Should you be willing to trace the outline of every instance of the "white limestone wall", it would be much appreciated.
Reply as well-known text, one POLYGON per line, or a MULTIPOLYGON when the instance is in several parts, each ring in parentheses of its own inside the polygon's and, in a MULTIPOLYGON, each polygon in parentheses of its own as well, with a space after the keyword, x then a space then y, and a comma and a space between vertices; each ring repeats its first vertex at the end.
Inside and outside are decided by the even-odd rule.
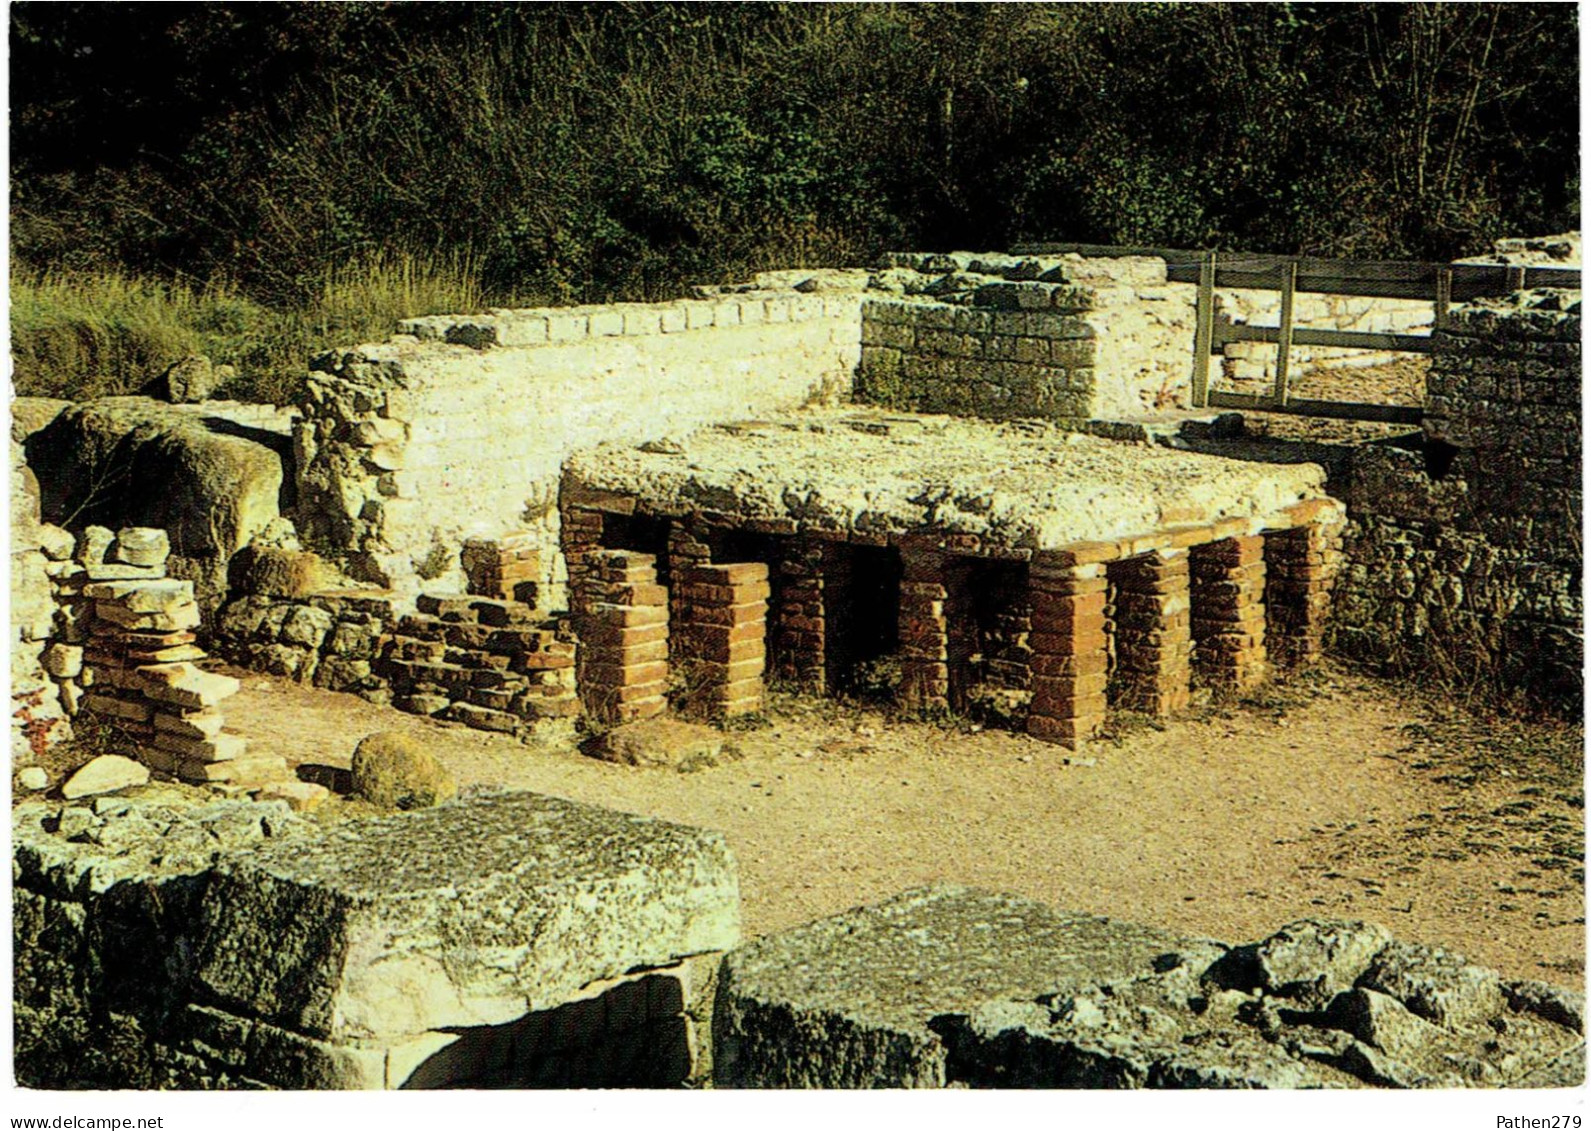
POLYGON ((557 551, 559 467, 570 452, 603 442, 659 442, 712 422, 747 418, 848 395, 860 352, 859 297, 753 293, 702 301, 495 312, 487 315, 418 319, 404 324, 405 335, 317 359, 295 436, 300 528, 313 545, 344 558, 354 576, 403 590, 463 588, 458 549, 465 538, 532 532, 543 547, 544 584, 555 605, 564 579, 557 551))

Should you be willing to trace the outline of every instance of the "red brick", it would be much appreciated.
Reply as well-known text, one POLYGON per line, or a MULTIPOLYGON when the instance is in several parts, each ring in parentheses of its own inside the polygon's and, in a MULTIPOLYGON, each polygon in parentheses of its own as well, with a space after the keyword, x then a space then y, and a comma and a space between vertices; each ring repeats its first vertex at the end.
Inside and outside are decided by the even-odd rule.
POLYGON ((661 606, 627 606, 608 603, 597 603, 590 608, 590 615, 602 623, 612 626, 625 628, 661 625, 666 625, 668 618, 668 610, 661 606))
POLYGON ((1057 719, 1030 713, 1027 720, 1027 733, 1033 737, 1074 749, 1082 742, 1096 736, 1104 725, 1104 716, 1070 719, 1057 719))
POLYGON ((1083 699, 1104 694, 1108 677, 1103 671, 1084 675, 1062 676, 1034 676, 1031 682, 1035 707, 1041 713, 1057 717, 1066 717, 1077 713, 1069 705, 1083 699))
POLYGON ((587 683, 609 687, 631 687, 663 682, 668 677, 668 665, 666 661, 658 661, 618 666, 590 663, 583 666, 582 675, 587 683))
POLYGON ((697 565, 685 571, 683 580, 692 584, 736 587, 750 583, 766 583, 769 577, 769 566, 760 562, 743 562, 741 563, 697 565))
POLYGON ((1034 678, 1072 676, 1094 674, 1104 674, 1108 668, 1108 657, 1102 648, 1085 653, 1072 655, 1052 654, 1036 652, 1029 657, 1029 665, 1034 678))
POLYGON ((1034 631, 1030 633, 1028 642, 1035 654, 1069 655, 1096 652, 1103 653, 1107 645, 1107 638, 1103 632, 1092 626, 1083 625, 1067 631, 1034 631))
MULTIPOLYGON (((689 622, 700 625, 735 626, 764 622, 768 608, 766 601, 754 601, 745 604, 723 605, 690 604, 685 615, 689 622)), ((783 607, 789 607, 787 602, 783 607)))
POLYGON ((617 647, 597 645, 589 646, 583 652, 582 659, 584 663, 615 666, 648 663, 669 659, 669 641, 658 641, 626 647, 617 647))
POLYGON ((588 620, 580 626, 580 640, 587 645, 626 647, 668 640, 669 628, 667 623, 628 626, 597 620, 588 620))
POLYGON ((693 583, 687 583, 679 586, 679 596, 691 604, 729 606, 767 600, 771 594, 771 588, 768 582, 752 582, 741 585, 728 586, 693 583))
POLYGON ((598 600, 607 603, 629 606, 663 606, 669 601, 669 589, 654 583, 627 583, 625 584, 611 584, 598 588, 594 586, 588 589, 588 594, 598 600))

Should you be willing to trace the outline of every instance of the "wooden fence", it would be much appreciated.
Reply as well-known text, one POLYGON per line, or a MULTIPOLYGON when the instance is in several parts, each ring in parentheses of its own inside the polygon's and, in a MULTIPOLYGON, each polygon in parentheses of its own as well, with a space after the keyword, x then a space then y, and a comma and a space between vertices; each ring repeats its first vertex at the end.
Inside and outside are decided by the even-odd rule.
POLYGON ((1198 289, 1191 400, 1195 407, 1232 407, 1336 418, 1419 423, 1419 407, 1301 399, 1290 396, 1288 386, 1290 354, 1294 345, 1424 353, 1433 348, 1430 335, 1315 329, 1293 325, 1294 295, 1304 293, 1431 301, 1434 330, 1445 325, 1450 304, 1535 287, 1581 288, 1580 270, 1550 267, 1349 260, 1078 244, 1028 244, 1011 249, 1017 255, 1081 254, 1086 257, 1154 256, 1167 260, 1169 281, 1194 284, 1198 289), (1210 357, 1231 342, 1273 342, 1277 347, 1274 383, 1268 394, 1233 393, 1210 389, 1210 357), (1281 308, 1277 327, 1236 324, 1215 314, 1215 288, 1279 291, 1281 308))

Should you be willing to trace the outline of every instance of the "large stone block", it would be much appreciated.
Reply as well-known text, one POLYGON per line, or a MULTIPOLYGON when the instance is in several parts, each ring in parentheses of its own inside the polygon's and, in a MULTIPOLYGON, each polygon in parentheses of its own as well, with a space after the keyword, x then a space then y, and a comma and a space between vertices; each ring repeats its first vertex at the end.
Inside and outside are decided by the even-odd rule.
POLYGON ((198 982, 225 1008, 306 1034, 340 1041, 507 1022, 576 997, 583 986, 639 968, 664 966, 685 956, 725 950, 738 941, 738 886, 734 862, 720 835, 533 794, 483 794, 426 811, 340 827, 315 845, 263 850, 219 865, 198 932, 198 982))
POLYGON ((205 419, 143 397, 111 397, 68 408, 26 441, 28 459, 44 486, 42 509, 46 520, 57 521, 72 515, 75 523, 99 522, 111 527, 151 527, 165 530, 170 538, 172 574, 192 578, 202 601, 218 601, 226 586, 226 567, 231 556, 280 512, 286 442, 273 432, 234 425, 208 425, 205 419))
POLYGON ((1057 910, 1029 899, 955 887, 911 891, 882 904, 862 908, 757 941, 727 956, 723 967, 714 1029, 716 1082, 722 1087, 939 1087, 947 1082, 947 1047, 931 1025, 939 1016, 964 1013, 987 1001, 1023 998, 1149 973, 1159 955, 1192 951, 1210 960, 1223 948, 1155 929, 1057 910))

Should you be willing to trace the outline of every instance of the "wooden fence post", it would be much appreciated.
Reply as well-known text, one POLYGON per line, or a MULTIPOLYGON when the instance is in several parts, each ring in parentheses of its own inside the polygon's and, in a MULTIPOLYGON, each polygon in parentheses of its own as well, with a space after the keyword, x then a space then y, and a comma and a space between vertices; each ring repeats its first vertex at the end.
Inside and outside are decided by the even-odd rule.
POLYGON ((1278 347, 1273 398, 1277 406, 1286 406, 1288 398, 1288 369, 1293 340, 1293 310, 1298 266, 1296 261, 1289 261, 1281 266, 1281 304, 1278 333, 1278 347))
POLYGON ((1209 392, 1209 371, 1213 332, 1214 306, 1215 252, 1205 252, 1201 261, 1196 306, 1196 326, 1191 397, 1192 408, 1208 408, 1209 392))

